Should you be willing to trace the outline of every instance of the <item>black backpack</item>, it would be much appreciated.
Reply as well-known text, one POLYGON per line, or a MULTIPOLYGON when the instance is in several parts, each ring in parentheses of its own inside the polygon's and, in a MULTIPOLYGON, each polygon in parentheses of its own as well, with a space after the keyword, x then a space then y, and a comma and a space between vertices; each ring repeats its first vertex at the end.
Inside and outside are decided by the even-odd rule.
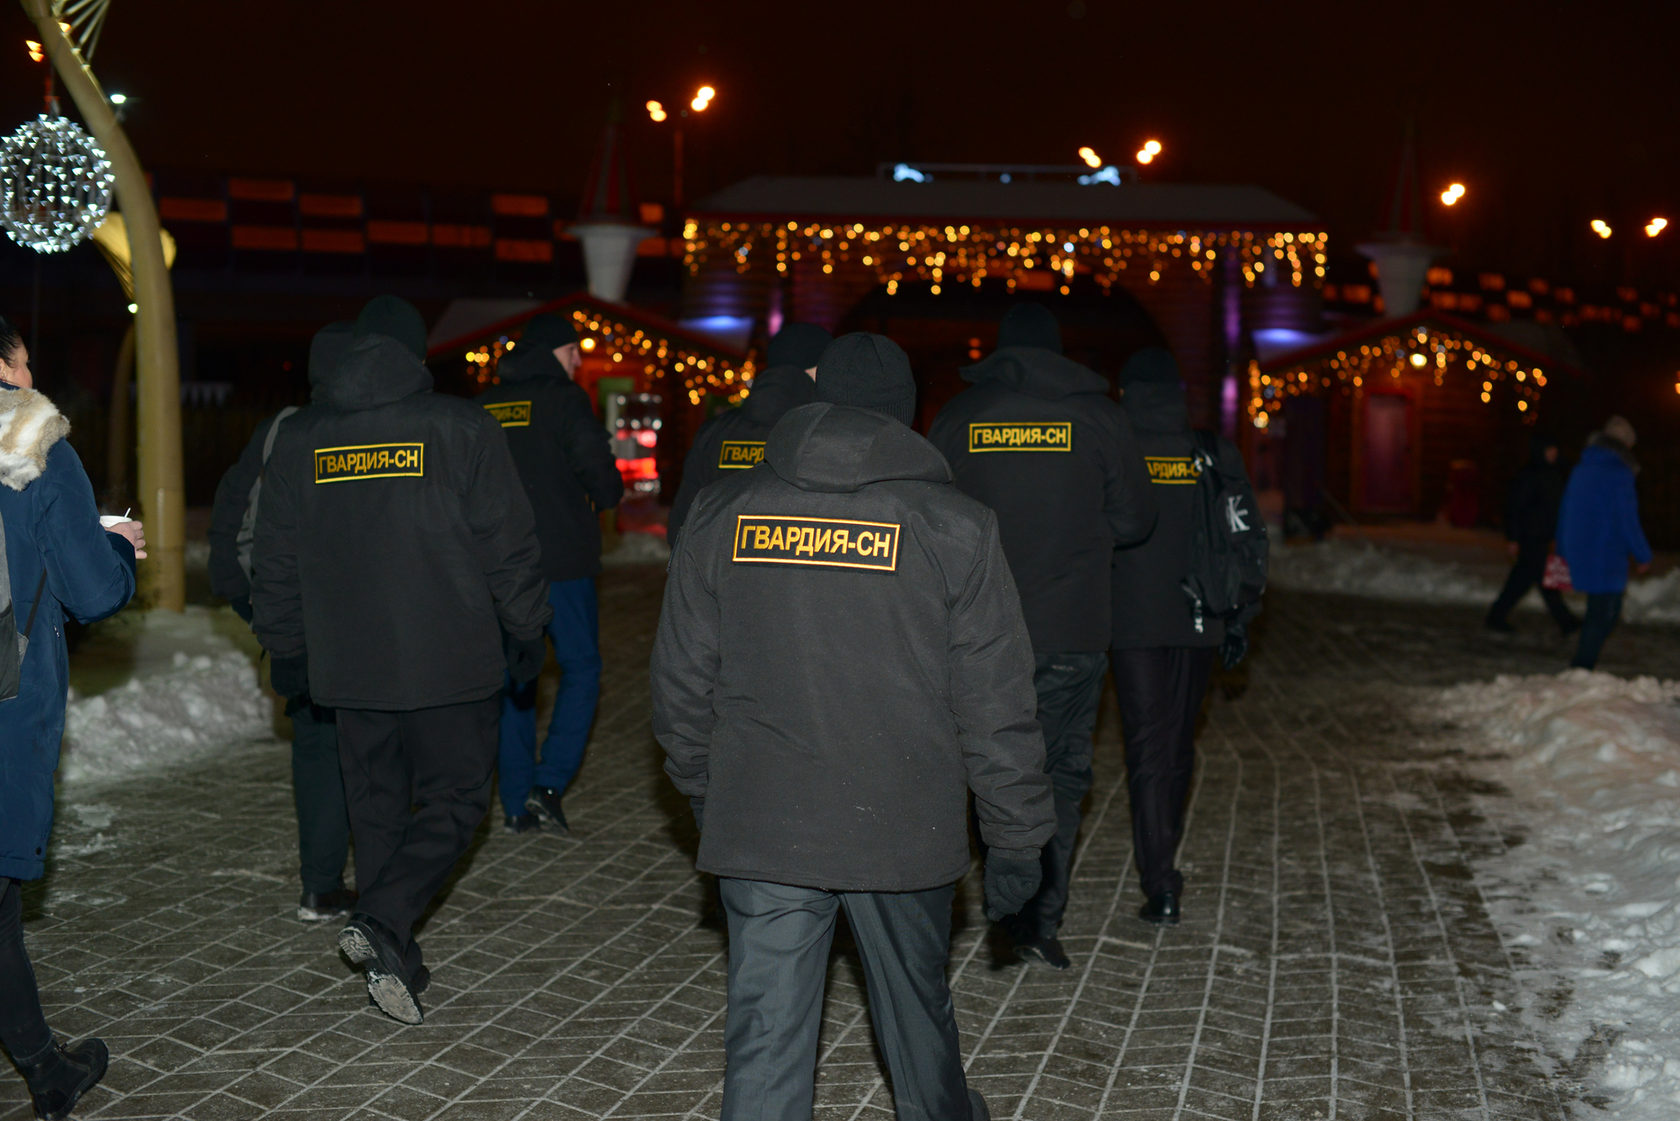
MULTIPOLYGON (((240 526, 236 533, 235 542, 236 559, 249 584, 253 579, 254 534, 259 510, 262 475, 260 471, 250 488, 240 526)), ((266 435, 262 452, 262 469, 266 469, 276 441, 281 423, 289 416, 299 411, 300 406, 287 406, 276 415, 266 435)))
POLYGON ((16 605, 11 589, 3 523, 0 526, 0 702, 11 700, 18 695, 21 681, 21 668, 36 610, 45 587, 46 575, 44 567, 37 587, 27 623, 20 633, 16 625, 16 605))
POLYGON ((1182 583, 1197 634, 1205 631, 1208 618, 1218 618, 1227 623, 1245 622, 1256 613, 1267 581, 1268 535, 1247 476, 1240 469, 1233 474, 1220 471, 1219 437, 1210 431, 1195 431, 1197 475, 1195 516, 1191 530, 1188 573, 1182 583))

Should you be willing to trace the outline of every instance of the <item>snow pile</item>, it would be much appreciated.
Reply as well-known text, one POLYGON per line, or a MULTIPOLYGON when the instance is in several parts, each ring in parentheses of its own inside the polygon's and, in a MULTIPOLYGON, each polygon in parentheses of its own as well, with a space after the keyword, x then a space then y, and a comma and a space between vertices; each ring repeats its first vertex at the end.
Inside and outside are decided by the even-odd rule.
POLYGON ((218 625, 233 618, 230 612, 191 607, 183 614, 160 611, 126 614, 103 624, 89 641, 85 660, 78 650, 76 681, 80 688, 71 690, 59 776, 66 785, 103 781, 139 770, 191 759, 244 741, 272 736, 274 702, 260 685, 254 655, 218 625), (88 695, 103 677, 120 683, 94 695, 88 695))
POLYGON ((667 565, 670 558, 670 550, 663 536, 654 533, 636 532, 626 532, 621 536, 619 545, 611 551, 603 554, 602 563, 609 566, 647 564, 667 565))
POLYGON ((1445 710, 1509 757, 1486 763, 1485 774, 1541 813, 1525 817, 1532 831, 1526 841, 1480 872, 1495 881, 1487 895, 1491 911, 1507 936, 1540 968, 1520 979, 1531 988, 1527 1019, 1553 1052, 1572 1061, 1571 1072, 1613 1099, 1610 1109, 1618 1119, 1671 1119, 1680 1115, 1680 682, 1645 677, 1630 681, 1581 669, 1555 676, 1508 677, 1445 691, 1445 710), (1533 1008, 1561 973, 1572 985, 1573 997, 1562 1010, 1533 1008))

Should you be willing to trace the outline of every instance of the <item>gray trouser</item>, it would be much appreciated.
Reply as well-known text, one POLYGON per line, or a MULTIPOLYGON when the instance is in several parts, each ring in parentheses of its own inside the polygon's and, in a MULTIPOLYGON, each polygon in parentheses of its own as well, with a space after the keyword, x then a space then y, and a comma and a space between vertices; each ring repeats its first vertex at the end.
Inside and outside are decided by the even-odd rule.
POLYGON ((812 1117, 815 1064, 829 954, 837 912, 844 907, 863 965, 874 1031, 892 1081, 898 1121, 959 1121, 972 1115, 946 974, 954 885, 907 893, 834 892, 744 879, 719 878, 729 929, 728 1014, 726 1032, 726 1074, 722 1121, 804 1121, 812 1117))

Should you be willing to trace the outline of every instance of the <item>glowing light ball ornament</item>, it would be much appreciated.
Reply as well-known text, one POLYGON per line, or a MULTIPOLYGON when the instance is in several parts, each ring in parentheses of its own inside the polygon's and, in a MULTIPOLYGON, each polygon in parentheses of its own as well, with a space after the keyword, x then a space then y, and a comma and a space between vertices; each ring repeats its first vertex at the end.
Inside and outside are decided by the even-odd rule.
POLYGON ((109 213, 115 178, 105 153, 89 135, 67 117, 42 115, 0 141, 0 224, 14 241, 38 252, 63 252, 86 240, 109 213))

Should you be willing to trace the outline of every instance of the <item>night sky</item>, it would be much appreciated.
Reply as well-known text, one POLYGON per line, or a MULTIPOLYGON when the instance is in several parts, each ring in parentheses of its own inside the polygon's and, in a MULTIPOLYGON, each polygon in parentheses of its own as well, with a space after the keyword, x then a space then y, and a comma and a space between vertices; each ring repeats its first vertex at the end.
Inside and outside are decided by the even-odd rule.
MULTIPOLYGON (((1680 5, 1558 3, 1117 3, 1100 0, 848 0, 844 3, 655 2, 446 4, 414 0, 231 2, 227 0, 113 0, 94 66, 109 88, 135 96, 127 127, 149 167, 295 176, 327 185, 382 181, 577 192, 612 97, 623 97, 640 194, 662 199, 670 189, 670 134, 645 120, 644 100, 683 104, 701 82, 720 91, 711 112, 688 125, 690 197, 754 172, 868 174, 884 160, 1071 164, 1081 144, 1122 162, 1150 135, 1167 146, 1150 179, 1255 182, 1320 213, 1342 246, 1383 224, 1406 118, 1416 120, 1425 196, 1441 226, 1431 232, 1472 265, 1558 276, 1620 269, 1674 281, 1679 220, 1663 244, 1646 244, 1637 227, 1656 213, 1680 220, 1680 83, 1673 72, 1680 5), (1447 213, 1434 197, 1453 178, 1469 184, 1470 197, 1447 213), (1586 229, 1589 218, 1606 216, 1626 240, 1602 245, 1586 229)), ((0 126, 8 129, 38 110, 41 69, 27 62, 22 42, 31 29, 15 3, 0 4, 0 126)))

